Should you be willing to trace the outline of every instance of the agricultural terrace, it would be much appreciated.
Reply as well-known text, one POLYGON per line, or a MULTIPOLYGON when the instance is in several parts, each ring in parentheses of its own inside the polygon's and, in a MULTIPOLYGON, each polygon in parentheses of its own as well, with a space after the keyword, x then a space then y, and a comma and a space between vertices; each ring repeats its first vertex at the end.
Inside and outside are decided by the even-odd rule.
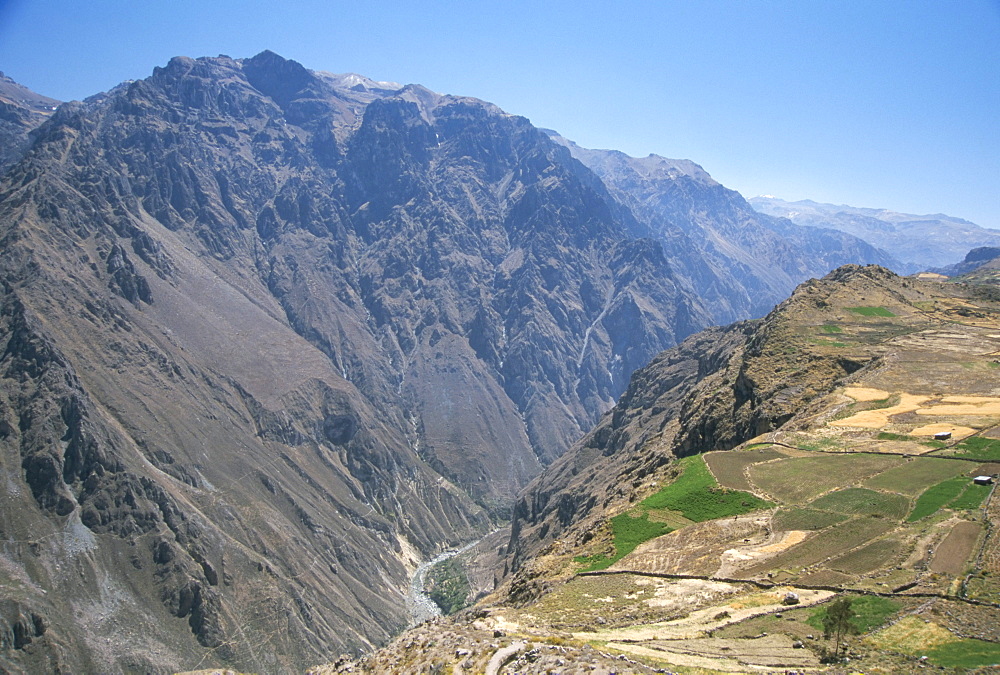
POLYGON ((747 470, 749 466, 781 458, 788 457, 787 453, 773 446, 751 448, 744 451, 724 451, 710 452, 703 455, 705 461, 720 486, 731 489, 751 492, 755 489, 747 477, 747 470))
POLYGON ((766 464, 755 464, 748 468, 749 478, 761 491, 779 503, 803 505, 828 492, 843 487, 853 486, 905 462, 903 458, 889 455, 846 454, 842 455, 823 455, 780 459, 766 464))
POLYGON ((954 440, 965 439, 954 451, 959 455, 987 460, 1000 458, 1000 440, 975 436, 981 431, 1000 425, 1000 397, 986 396, 913 394, 901 391, 892 392, 873 388, 852 386, 844 389, 843 394, 854 401, 827 423, 827 428, 843 430, 871 430, 878 440, 908 442, 908 452, 912 452, 912 442, 926 441, 938 433, 948 432, 954 440))
POLYGON ((609 519, 613 542, 613 551, 575 558, 575 562, 584 566, 578 571, 591 571, 605 569, 633 551, 641 543, 670 533, 675 529, 669 525, 684 525, 737 516, 772 506, 770 503, 748 492, 721 487, 709 470, 702 454, 680 459, 677 464, 678 474, 674 480, 644 500, 635 509, 609 519))

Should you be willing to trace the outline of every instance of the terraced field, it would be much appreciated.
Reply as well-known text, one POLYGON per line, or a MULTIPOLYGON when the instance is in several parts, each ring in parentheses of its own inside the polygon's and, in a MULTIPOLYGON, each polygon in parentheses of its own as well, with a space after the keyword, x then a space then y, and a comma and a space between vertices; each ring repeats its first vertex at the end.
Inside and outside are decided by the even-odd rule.
POLYGON ((875 489, 889 490, 908 496, 915 497, 931 486, 940 482, 945 478, 951 478, 968 472, 970 467, 962 463, 933 457, 915 457, 898 466, 887 470, 865 481, 863 486, 875 489))
MULTIPOLYGON (((595 577, 578 577, 498 624, 526 631, 553 625, 596 647, 699 673, 766 671, 770 669, 818 671, 835 644, 823 636, 822 618, 832 598, 850 598, 855 629, 862 634, 845 639, 857 672, 915 672, 920 655, 928 655, 926 665, 962 669, 1000 667, 1000 500, 989 486, 974 486, 973 475, 1000 475, 1000 393, 997 362, 1000 355, 1000 305, 994 292, 958 300, 905 285, 890 294, 873 287, 844 299, 829 297, 823 306, 805 303, 801 316, 789 314, 763 347, 780 358, 752 375, 788 382, 820 353, 868 364, 795 410, 791 420, 733 450, 709 452, 657 474, 657 491, 643 499, 641 490, 624 508, 626 515, 675 527, 673 532, 642 542, 595 577)), ((608 546, 611 537, 598 533, 590 547, 608 546)))
MULTIPOLYGON (((945 457, 905 457, 893 454, 802 451, 757 443, 745 450, 709 453, 703 457, 682 460, 683 472, 675 482, 641 503, 639 511, 654 517, 668 513, 695 517, 701 524, 681 524, 674 532, 635 547, 635 551, 616 562, 612 569, 651 573, 720 576, 861 588, 892 588, 917 582, 918 591, 927 569, 940 575, 926 587, 931 590, 942 588, 941 574, 956 576, 979 550, 968 544, 970 528, 962 525, 949 534, 956 518, 974 518, 991 488, 973 485, 970 476, 993 467, 945 457), (766 503, 738 496, 755 493, 778 506, 765 512, 766 503), (754 504, 759 511, 743 516, 726 505, 742 503, 744 512, 754 504), (936 556, 919 553, 919 546, 940 551, 936 556), (946 540, 948 553, 939 553, 946 540)), ((854 394, 870 403, 884 392, 874 390, 854 394)))
POLYGON ((741 577, 748 578, 764 576, 775 570, 786 570, 794 572, 817 565, 862 545, 894 529, 898 523, 886 519, 878 518, 854 518, 825 529, 799 544, 749 568, 741 571, 741 577))
POLYGON ((746 474, 747 468, 752 465, 777 459, 787 457, 787 453, 774 446, 758 447, 741 452, 727 451, 705 453, 704 457, 705 461, 715 478, 721 486, 732 489, 752 492, 755 488, 749 481, 746 474))
POLYGON ((845 461, 845 455, 823 455, 782 459, 765 464, 756 464, 748 468, 750 479, 763 492, 780 503, 803 505, 830 491, 860 483, 905 462, 902 458, 890 455, 854 454, 849 456, 849 461, 845 461))
POLYGON ((808 507, 817 510, 831 512, 851 516, 881 516, 896 520, 904 518, 910 509, 910 500, 902 495, 889 492, 885 492, 856 487, 851 487, 833 491, 809 503, 808 507))
POLYGON ((861 547, 830 561, 827 566, 832 570, 838 571, 851 576, 858 576, 871 573, 884 567, 900 563, 907 552, 906 543, 901 538, 889 536, 861 547))

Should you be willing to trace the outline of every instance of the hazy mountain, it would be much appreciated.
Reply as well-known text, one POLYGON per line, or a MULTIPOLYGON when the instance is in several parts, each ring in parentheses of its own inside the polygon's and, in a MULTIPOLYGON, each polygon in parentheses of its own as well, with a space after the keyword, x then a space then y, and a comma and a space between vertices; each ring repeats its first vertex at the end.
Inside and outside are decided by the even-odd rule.
POLYGON ((34 671, 172 671, 215 662, 275 673, 385 641, 406 625, 408 577, 416 560, 489 528, 482 505, 502 515, 519 489, 597 420, 624 388, 632 371, 659 351, 712 321, 691 289, 674 276, 661 248, 595 176, 528 122, 481 101, 309 70, 266 51, 248 60, 175 58, 148 77, 79 103, 65 104, 33 133, 31 146, 0 184, 0 438, 7 498, 0 510, 6 599, 0 617, 15 649, 2 655, 4 669, 34 671))
POLYGON ((31 91, 0 72, 0 175, 17 160, 30 144, 29 133, 51 115, 60 102, 31 91))
POLYGON ((636 159, 618 151, 585 149, 553 132, 547 132, 601 178, 613 194, 656 234, 675 272, 695 288, 720 324, 763 315, 789 295, 797 284, 811 277, 819 277, 846 263, 877 264, 898 270, 904 266, 891 255, 852 235, 833 229, 800 227, 782 218, 775 218, 756 212, 740 194, 721 185, 699 166, 691 161, 669 159, 654 155, 636 159))
POLYGON ((801 226, 831 228, 852 234, 876 246, 890 251, 909 266, 898 271, 907 273, 959 263, 971 248, 986 246, 1000 246, 1000 231, 981 227, 968 221, 942 214, 924 215, 905 214, 883 209, 864 208, 819 203, 809 200, 788 202, 769 195, 750 198, 749 203, 760 212, 788 219, 801 226))
POLYGON ((931 269, 930 271, 952 277, 969 275, 981 269, 988 270, 994 270, 1000 267, 1000 247, 978 247, 968 252, 961 262, 945 267, 931 269))

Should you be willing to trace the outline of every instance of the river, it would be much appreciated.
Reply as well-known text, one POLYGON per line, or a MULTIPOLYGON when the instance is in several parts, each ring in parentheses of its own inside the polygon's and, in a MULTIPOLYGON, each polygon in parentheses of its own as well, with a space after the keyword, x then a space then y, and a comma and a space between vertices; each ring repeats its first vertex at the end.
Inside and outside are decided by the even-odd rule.
POLYGON ((431 559, 420 564, 415 571, 411 579, 409 595, 406 601, 411 618, 411 626, 442 615, 442 611, 424 590, 427 574, 431 567, 450 558, 467 552, 484 540, 497 532, 501 527, 459 548, 443 552, 431 559))

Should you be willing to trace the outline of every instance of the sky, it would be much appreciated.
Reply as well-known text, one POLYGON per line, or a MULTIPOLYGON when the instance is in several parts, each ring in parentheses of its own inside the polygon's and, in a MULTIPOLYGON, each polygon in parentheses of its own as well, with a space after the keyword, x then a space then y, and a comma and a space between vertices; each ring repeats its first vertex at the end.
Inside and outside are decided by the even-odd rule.
POLYGON ((420 84, 438 92, 479 97, 591 148, 614 148, 639 157, 650 153, 696 161, 723 184, 749 197, 760 194, 914 213, 944 213, 1000 230, 1000 0, 657 0, 504 2, 357 0, 234 1, 230 0, 0 0, 0 71, 37 92, 62 100, 81 99, 127 80, 145 78, 175 55, 250 57, 268 48, 313 70, 355 72, 375 79, 420 84))

